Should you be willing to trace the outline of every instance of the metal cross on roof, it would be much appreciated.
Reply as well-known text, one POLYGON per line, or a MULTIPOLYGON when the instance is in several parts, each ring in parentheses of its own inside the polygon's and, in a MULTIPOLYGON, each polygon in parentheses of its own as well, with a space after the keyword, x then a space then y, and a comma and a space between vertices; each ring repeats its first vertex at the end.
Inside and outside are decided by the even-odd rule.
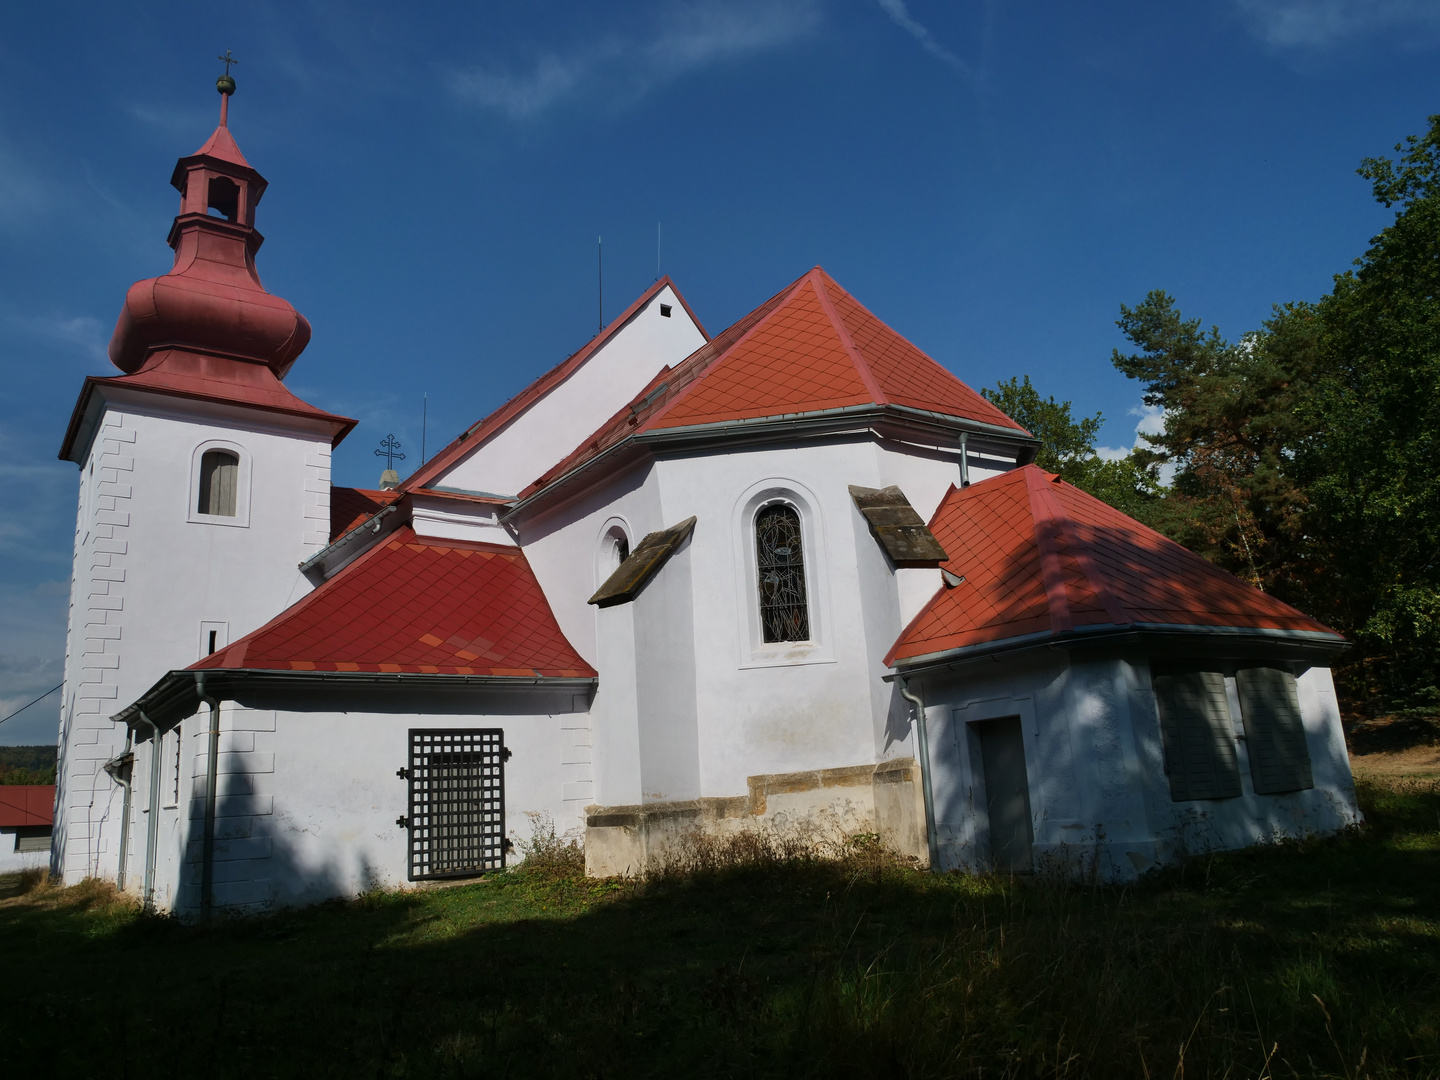
POLYGON ((406 455, 399 452, 399 448, 402 444, 398 442, 393 434, 389 434, 386 439, 381 441, 381 448, 374 451, 375 456, 385 457, 387 461, 387 470, 393 470, 393 460, 405 460, 406 455))
POLYGON ((224 55, 217 58, 226 64, 226 75, 229 75, 230 68, 232 64, 238 64, 239 60, 232 57, 231 50, 227 49, 224 55))

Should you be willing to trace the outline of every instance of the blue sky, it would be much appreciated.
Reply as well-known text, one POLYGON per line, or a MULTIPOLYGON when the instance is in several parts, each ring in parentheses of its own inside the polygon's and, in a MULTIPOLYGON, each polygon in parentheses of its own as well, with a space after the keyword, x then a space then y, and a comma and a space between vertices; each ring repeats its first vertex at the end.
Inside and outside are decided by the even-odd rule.
MULTIPOLYGON (((271 181, 256 221, 268 239, 258 261, 267 288, 295 303, 316 331, 288 382, 305 399, 361 421, 336 456, 336 482, 372 486, 379 477, 373 447, 392 430, 418 465, 422 393, 430 392, 430 451, 586 341, 596 327, 595 237, 604 235, 607 318, 655 278, 657 221, 662 264, 713 332, 818 263, 879 315, 977 388, 1022 373, 1081 412, 1106 414, 1102 443, 1117 449, 1134 443, 1139 392, 1110 366, 1118 307, 1158 287, 1231 337, 1257 326, 1274 302, 1318 297, 1388 219, 1353 169, 1440 113, 1440 5, 1427 0, 1193 0, 1187 4, 869 0, 674 0, 670 2, 406 5, 373 3, 81 4, 6 5, 0 24, 0 466, 11 495, 0 523, 0 716, 60 680, 77 472, 54 457, 84 374, 113 372, 103 353, 128 284, 169 269, 165 236, 178 199, 167 183, 175 159, 198 148, 217 122, 216 55, 229 47, 240 60, 230 126, 248 159, 271 181)), ((0 743, 52 741, 58 695, 0 728, 0 743)))

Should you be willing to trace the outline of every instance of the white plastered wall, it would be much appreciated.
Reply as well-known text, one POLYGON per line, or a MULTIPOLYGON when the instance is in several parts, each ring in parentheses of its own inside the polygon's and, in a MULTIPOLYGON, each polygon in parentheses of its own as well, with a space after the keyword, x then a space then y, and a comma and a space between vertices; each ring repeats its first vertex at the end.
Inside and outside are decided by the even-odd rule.
MULTIPOLYGON (((661 459, 569 503, 520 520, 517 534, 567 637, 601 675, 593 709, 596 804, 611 806, 747 793, 749 776, 856 765, 914 755, 907 708, 885 676, 882 659, 902 627, 899 578, 930 573, 928 598, 939 585, 938 571, 894 571, 851 499, 847 487, 898 484, 926 518, 960 476, 958 453, 861 438, 783 449, 757 449, 661 459), (798 505, 804 526, 813 642, 768 648, 757 636, 750 536, 755 506, 779 497, 798 505), (622 527, 633 546, 646 534, 695 515, 695 532, 633 602, 601 610, 585 604, 608 570, 601 560, 610 530, 622 527)), ((994 475, 1007 463, 972 460, 972 480, 994 475)))
MULTIPOLYGON (((231 702, 222 704, 214 865, 214 904, 217 911, 244 912, 304 904, 379 887, 407 887, 408 832, 396 819, 408 815, 407 783, 395 773, 407 765, 410 729, 500 728, 512 756, 505 765, 506 831, 516 846, 506 860, 515 863, 532 835, 532 820, 555 825, 579 819, 583 805, 567 787, 564 768, 571 744, 589 739, 585 695, 541 691, 498 702, 495 711, 463 715, 442 703, 431 713, 370 712, 247 707, 231 702)), ((154 901, 157 908, 191 916, 198 912, 208 747, 208 712, 203 711, 180 724, 181 798, 167 806, 172 764, 163 753, 154 871, 154 901)), ((150 750, 146 739, 137 754, 134 842, 128 859, 127 890, 138 893, 144 885, 150 750)))
POLYGON ((1087 872, 1093 868, 1105 879, 1126 880, 1188 852, 1231 849, 1284 838, 1331 832, 1360 820, 1328 668, 1311 668, 1298 678, 1299 694, 1315 783, 1313 789, 1281 795, 1256 796, 1242 740, 1237 740, 1243 795, 1233 799, 1172 802, 1164 768, 1148 662, 1143 655, 1073 658, 1060 651, 975 665, 961 673, 915 678, 926 702, 941 869, 989 868, 988 824, 974 723, 1018 715, 1022 727, 1037 868, 1087 872))
POLYGON ((706 339, 670 287, 664 287, 567 378, 437 478, 429 485, 506 495, 518 493, 573 450, 637 394, 665 365, 674 366, 704 344, 706 339), (662 304, 671 308, 669 317, 660 314, 662 304))
POLYGON ((328 542, 331 435, 313 422, 166 397, 123 392, 105 406, 81 473, 61 728, 56 830, 51 865, 71 883, 86 876, 116 876, 123 791, 103 770, 104 763, 123 751, 126 734, 108 718, 139 696, 168 670, 187 667, 208 650, 208 629, 216 630, 218 648, 265 623, 311 589, 297 565, 328 542), (213 445, 239 454, 241 490, 233 522, 195 515, 197 453, 213 445))

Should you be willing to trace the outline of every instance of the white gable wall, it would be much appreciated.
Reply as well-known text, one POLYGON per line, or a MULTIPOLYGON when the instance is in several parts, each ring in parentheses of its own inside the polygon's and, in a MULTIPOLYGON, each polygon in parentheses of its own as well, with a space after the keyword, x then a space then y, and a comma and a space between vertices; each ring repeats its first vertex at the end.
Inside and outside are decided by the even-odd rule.
POLYGON ((212 628, 219 648, 268 621, 312 588, 296 567, 328 541, 330 440, 309 422, 178 399, 128 393, 105 409, 81 476, 61 731, 54 868, 72 882, 91 874, 116 874, 122 791, 101 767, 124 749, 125 733, 108 718, 139 696, 167 671, 185 667, 202 657, 212 628), (233 450, 241 459, 236 519, 206 521, 194 513, 199 452, 211 447, 233 450))
POLYGON ((433 481, 430 485, 507 495, 517 494, 572 451, 628 402, 666 365, 674 366, 704 344, 706 339, 668 285, 659 292, 566 379, 433 481), (671 306, 670 317, 660 315, 661 304, 671 306))

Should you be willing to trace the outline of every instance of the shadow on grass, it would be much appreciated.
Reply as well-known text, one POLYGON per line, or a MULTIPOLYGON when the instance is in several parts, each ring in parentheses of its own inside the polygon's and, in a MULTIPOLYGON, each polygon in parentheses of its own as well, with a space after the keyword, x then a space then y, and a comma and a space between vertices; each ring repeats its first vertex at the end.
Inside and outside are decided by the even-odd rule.
POLYGON ((1133 889, 1092 888, 994 877, 929 876, 873 860, 722 868, 641 884, 585 881, 563 866, 507 873, 463 888, 386 894, 202 929, 140 916, 116 898, 64 890, 41 902, 0 904, 0 965, 27 978, 3 981, 0 1015, 7 1061, 63 1076, 1012 1076, 1434 1076, 1440 1061, 1439 795, 1433 786, 1364 788, 1369 829, 1342 837, 1197 860, 1133 889))

